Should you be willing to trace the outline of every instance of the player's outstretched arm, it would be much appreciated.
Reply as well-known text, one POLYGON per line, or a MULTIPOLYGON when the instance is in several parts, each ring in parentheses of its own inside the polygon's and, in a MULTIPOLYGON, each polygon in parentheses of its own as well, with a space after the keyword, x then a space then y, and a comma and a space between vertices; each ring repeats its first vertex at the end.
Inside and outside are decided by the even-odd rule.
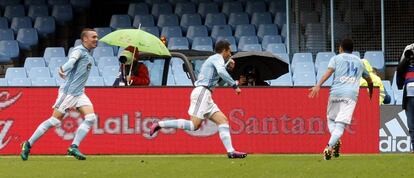
POLYGON ((334 70, 333 68, 328 68, 328 69, 322 77, 320 81, 313 87, 309 89, 310 91, 309 95, 307 96, 310 98, 312 98, 317 97, 319 92, 320 88, 325 81, 333 74, 334 70))
POLYGON ((74 67, 74 65, 76 62, 81 56, 81 52, 80 50, 76 50, 71 53, 69 58, 68 61, 59 68, 59 71, 58 71, 61 78, 65 78, 65 72, 69 71, 70 70, 74 67))

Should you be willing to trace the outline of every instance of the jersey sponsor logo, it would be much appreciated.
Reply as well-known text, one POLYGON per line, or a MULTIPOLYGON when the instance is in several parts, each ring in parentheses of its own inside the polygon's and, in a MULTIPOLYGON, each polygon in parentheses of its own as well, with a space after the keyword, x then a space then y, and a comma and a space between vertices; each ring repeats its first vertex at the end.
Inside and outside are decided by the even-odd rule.
POLYGON ((0 94, 0 110, 3 110, 9 107, 16 102, 17 102, 17 100, 21 97, 22 93, 23 92, 20 92, 17 94, 13 96, 12 97, 8 91, 1 91, 0 94))

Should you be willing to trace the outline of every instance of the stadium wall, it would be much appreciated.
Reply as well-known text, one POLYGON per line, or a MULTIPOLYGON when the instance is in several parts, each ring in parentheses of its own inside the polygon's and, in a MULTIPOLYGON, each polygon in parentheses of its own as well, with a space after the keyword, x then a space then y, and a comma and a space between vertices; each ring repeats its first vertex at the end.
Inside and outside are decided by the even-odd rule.
MULTIPOLYGON (((208 154, 225 152, 218 135, 215 125, 211 122, 205 122, 200 130, 193 132, 171 129, 163 129, 156 135, 152 137, 148 135, 150 123, 156 120, 188 118, 187 112, 189 104, 189 98, 192 88, 184 87, 170 88, 87 88, 86 91, 92 102, 99 119, 80 147, 84 153, 89 154, 208 154)), ((242 95, 236 95, 231 88, 219 88, 215 90, 213 96, 216 103, 229 118, 234 146, 238 149, 251 153, 321 153, 329 138, 329 134, 326 125, 326 106, 329 92, 329 88, 323 88, 318 98, 314 99, 308 99, 308 88, 242 88, 242 95)), ((23 140, 28 139, 40 123, 51 115, 51 107, 55 101, 57 94, 57 88, 0 88, 0 154, 18 154, 20 150, 20 144, 23 140)), ((378 132, 380 124, 378 100, 378 90, 374 94, 374 99, 370 101, 365 88, 361 90, 352 125, 347 128, 342 140, 344 153, 379 153, 379 139, 378 132)), ((51 129, 35 144, 32 150, 31 154, 65 154, 66 148, 70 145, 77 127, 82 120, 82 116, 75 110, 71 110, 65 118, 61 128, 51 129)))

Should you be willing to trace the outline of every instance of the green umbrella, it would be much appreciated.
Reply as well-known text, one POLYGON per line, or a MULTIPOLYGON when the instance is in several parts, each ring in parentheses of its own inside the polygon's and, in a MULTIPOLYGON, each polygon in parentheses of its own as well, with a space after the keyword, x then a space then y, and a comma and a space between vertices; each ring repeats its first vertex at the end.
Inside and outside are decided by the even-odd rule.
POLYGON ((122 30, 117 30, 108 34, 99 40, 110 45, 118 46, 126 48, 126 47, 131 46, 137 47, 140 52, 149 53, 156 55, 163 56, 171 56, 169 51, 159 38, 149 33, 139 29, 120 29, 122 30))

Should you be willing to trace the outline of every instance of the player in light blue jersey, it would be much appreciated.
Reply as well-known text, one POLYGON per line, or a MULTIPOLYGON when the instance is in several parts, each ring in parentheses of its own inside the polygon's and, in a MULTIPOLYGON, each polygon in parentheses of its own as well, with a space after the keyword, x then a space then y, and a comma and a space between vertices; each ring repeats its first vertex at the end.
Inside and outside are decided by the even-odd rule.
POLYGON ((58 69, 59 74, 65 81, 61 84, 56 102, 53 106, 53 112, 51 117, 39 125, 38 127, 29 140, 25 141, 22 145, 22 150, 20 155, 23 160, 27 160, 32 146, 44 133, 52 127, 59 127, 65 114, 69 108, 75 107, 85 116, 85 120, 80 125, 76 132, 76 134, 72 144, 68 149, 68 154, 73 156, 79 160, 85 160, 86 158, 78 149, 80 143, 88 133, 91 127, 96 120, 96 116, 91 102, 84 92, 85 84, 89 76, 89 73, 94 60, 91 54, 92 49, 96 48, 97 44, 98 36, 95 30, 91 29, 84 29, 81 34, 82 45, 76 46, 69 56, 69 60, 58 69))
POLYGON ((229 158, 243 158, 247 156, 247 154, 242 152, 237 151, 233 148, 230 134, 230 130, 227 117, 223 114, 213 100, 211 95, 220 78, 235 89, 236 94, 240 94, 241 90, 226 70, 226 65, 234 66, 234 61, 229 58, 231 57, 230 44, 226 41, 218 41, 215 46, 215 50, 216 54, 211 56, 204 62, 202 66, 190 98, 191 102, 188 112, 192 120, 179 119, 175 120, 161 121, 153 124, 150 128, 150 134, 151 136, 157 132, 160 128, 177 128, 192 131, 197 130, 205 119, 209 119, 217 124, 220 138, 226 149, 229 158))
POLYGON ((324 150, 324 159, 327 160, 331 159, 333 153, 333 157, 339 157, 339 151, 341 144, 340 139, 343 134, 345 127, 351 123, 358 96, 360 79, 362 76, 368 82, 369 94, 370 98, 372 97, 373 83, 361 60, 356 56, 352 54, 353 48, 353 41, 350 39, 344 39, 341 43, 339 50, 340 54, 331 58, 326 72, 316 86, 312 87, 310 90, 309 97, 313 98, 318 95, 321 86, 333 73, 334 75, 333 83, 331 87, 327 110, 327 120, 328 126, 331 136, 327 146, 324 150))

